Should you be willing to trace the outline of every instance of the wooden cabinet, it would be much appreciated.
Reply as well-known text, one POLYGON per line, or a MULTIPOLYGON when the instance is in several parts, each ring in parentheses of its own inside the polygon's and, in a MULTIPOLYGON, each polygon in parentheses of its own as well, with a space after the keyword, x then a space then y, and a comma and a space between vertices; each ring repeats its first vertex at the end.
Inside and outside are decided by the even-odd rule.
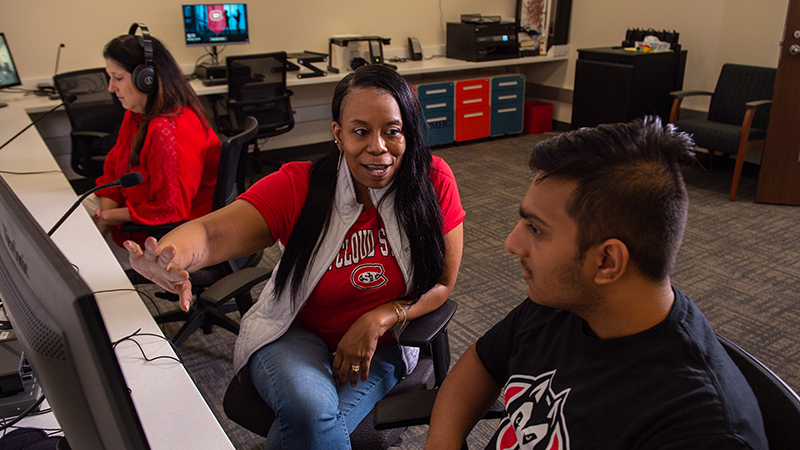
POLYGON ((687 50, 653 53, 633 52, 622 48, 602 48, 580 49, 576 67, 573 97, 571 128, 576 129, 582 127, 591 127, 603 123, 627 122, 645 115, 659 115, 665 123, 668 122, 672 101, 670 92, 682 89, 687 50))

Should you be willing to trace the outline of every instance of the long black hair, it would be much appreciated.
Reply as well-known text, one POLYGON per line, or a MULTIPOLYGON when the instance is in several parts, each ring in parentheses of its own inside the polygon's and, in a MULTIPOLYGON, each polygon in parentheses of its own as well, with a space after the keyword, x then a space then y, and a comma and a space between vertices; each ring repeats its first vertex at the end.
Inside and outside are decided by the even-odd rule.
MULTIPOLYGON (((401 164, 387 193, 395 192, 394 209, 400 226, 409 240, 413 270, 413 289, 408 298, 413 302, 439 282, 444 271, 445 251, 441 209, 429 175, 433 158, 424 143, 420 107, 416 95, 406 81, 392 69, 379 65, 367 65, 358 69, 341 80, 336 87, 332 103, 332 117, 335 122, 341 123, 341 107, 346 96, 354 89, 374 89, 391 94, 396 100, 400 110, 406 147, 401 164)), ((329 153, 312 164, 309 185, 309 191, 299 217, 284 251, 279 268, 274 276, 274 292, 277 297, 289 283, 292 294, 296 297, 307 270, 316 255, 318 238, 326 234, 334 203, 338 170, 339 148, 334 145, 329 153)), ((394 249, 397 255, 404 249, 394 249)))
MULTIPOLYGON (((180 107, 188 107, 196 114, 206 128, 210 126, 200 99, 186 80, 179 66, 172 55, 159 40, 151 36, 153 51, 153 59, 152 63, 157 76, 156 87, 148 94, 144 114, 131 146, 130 161, 131 166, 139 165, 139 157, 150 120, 158 116, 171 113, 180 107)), ((144 63, 144 49, 136 36, 128 34, 119 36, 111 40, 104 48, 103 57, 114 61, 128 72, 133 73, 136 67, 144 63)))

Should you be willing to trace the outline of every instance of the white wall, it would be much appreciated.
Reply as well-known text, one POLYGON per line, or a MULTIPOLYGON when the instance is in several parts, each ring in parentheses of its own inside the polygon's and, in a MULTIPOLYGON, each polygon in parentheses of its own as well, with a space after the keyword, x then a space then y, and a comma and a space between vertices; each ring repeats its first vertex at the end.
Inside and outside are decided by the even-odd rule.
MULTIPOLYGON (((620 45, 627 28, 673 29, 681 33, 680 42, 688 52, 684 89, 713 90, 721 66, 725 61, 776 67, 788 0, 648 0, 573 0, 570 32, 570 58, 568 62, 530 65, 526 71, 528 81, 572 90, 577 49, 620 45)), ((102 66, 102 47, 114 36, 125 33, 132 21, 146 22, 153 35, 164 41, 181 65, 189 65, 203 55, 203 48, 186 48, 183 40, 181 6, 186 0, 3 0, 0 30, 5 32, 23 79, 52 77, 58 43, 64 43, 59 71, 67 71, 102 66)), ((252 44, 245 46, 229 46, 225 52, 231 54, 283 50, 290 51, 311 50, 327 52, 328 37, 339 34, 376 35, 393 38, 391 48, 405 49, 408 36, 417 36, 424 46, 444 45, 445 22, 459 20, 460 13, 479 13, 515 17, 516 0, 408 0, 401 2, 394 0, 260 0, 248 2, 252 44)), ((703 110, 707 108, 707 99, 687 99, 685 107, 703 110)), ((567 108, 558 119, 570 121, 567 108)))
MULTIPOLYGON (((131 22, 144 22, 152 35, 162 40, 181 65, 192 64, 205 53, 202 48, 187 48, 184 43, 181 4, 210 3, 202 0, 2 0, 0 31, 5 32, 22 79, 52 77, 58 44, 64 42, 58 71, 68 71, 103 66, 102 49, 111 38, 126 33, 131 22)), ((389 0, 228 0, 246 2, 248 6, 251 44, 247 45, 229 46, 222 55, 265 52, 284 50, 288 52, 307 50, 327 52, 328 38, 334 35, 376 35, 392 38, 391 48, 407 48, 407 36, 418 36, 423 46, 444 44, 446 22, 459 21, 461 13, 477 13, 514 18, 517 0, 486 1, 482 0, 407 0, 403 1, 389 0)))

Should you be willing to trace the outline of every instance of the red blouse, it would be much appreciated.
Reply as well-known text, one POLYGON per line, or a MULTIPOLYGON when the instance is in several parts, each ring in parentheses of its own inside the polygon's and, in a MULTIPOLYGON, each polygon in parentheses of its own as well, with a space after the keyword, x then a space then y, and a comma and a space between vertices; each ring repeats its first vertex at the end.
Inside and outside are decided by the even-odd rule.
MULTIPOLYGON (((137 166, 130 167, 129 162, 132 141, 143 115, 129 111, 125 113, 117 141, 105 160, 103 175, 97 179, 97 185, 113 182, 126 173, 139 172, 144 180, 141 184, 126 189, 119 187, 105 189, 97 192, 98 196, 109 198, 128 208, 132 221, 137 224, 156 225, 192 219, 205 215, 211 211, 221 148, 220 140, 212 129, 205 126, 190 108, 181 108, 176 115, 164 115, 156 117, 150 121, 137 166)), ((145 236, 119 232, 119 225, 110 228, 115 242, 121 246, 125 240, 132 239, 142 244, 145 236)))

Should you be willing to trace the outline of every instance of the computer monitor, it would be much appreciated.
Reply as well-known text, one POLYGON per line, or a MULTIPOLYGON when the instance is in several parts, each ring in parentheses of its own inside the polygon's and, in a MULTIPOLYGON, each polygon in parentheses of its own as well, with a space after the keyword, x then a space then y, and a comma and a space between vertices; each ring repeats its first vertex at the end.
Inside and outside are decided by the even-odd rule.
POLYGON ((182 5, 183 12, 186 46, 218 46, 236 44, 249 44, 248 20, 246 4, 238 3, 236 4, 214 4, 182 5))
MULTIPOLYGON (((15 86, 21 85, 21 82, 8 46, 4 33, 0 32, 0 89, 15 86)), ((5 103, 0 103, 0 108, 8 105, 5 103)))
POLYGON ((71 449, 140 450, 150 449, 92 291, 41 228, 4 180, 0 179, 0 297, 21 346, 65 435, 65 439, 71 449))

